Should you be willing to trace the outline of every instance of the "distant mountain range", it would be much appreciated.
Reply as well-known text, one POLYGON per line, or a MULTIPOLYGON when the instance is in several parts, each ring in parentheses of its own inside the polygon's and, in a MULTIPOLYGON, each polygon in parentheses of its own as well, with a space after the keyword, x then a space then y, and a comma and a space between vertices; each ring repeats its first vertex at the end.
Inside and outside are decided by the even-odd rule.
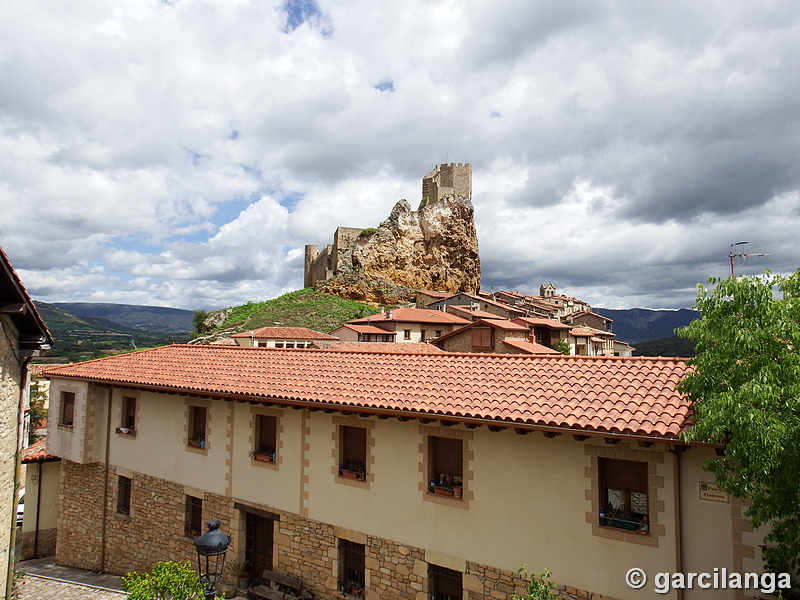
POLYGON ((700 318, 699 312, 687 309, 670 310, 632 309, 612 309, 596 308, 595 313, 613 319, 612 330, 616 335, 616 339, 635 345, 639 343, 673 337, 675 328, 687 326, 691 321, 700 318))
POLYGON ((103 318, 125 327, 162 332, 175 332, 188 333, 193 330, 193 311, 173 308, 108 303, 68 302, 54 303, 51 306, 64 310, 80 318, 103 318))

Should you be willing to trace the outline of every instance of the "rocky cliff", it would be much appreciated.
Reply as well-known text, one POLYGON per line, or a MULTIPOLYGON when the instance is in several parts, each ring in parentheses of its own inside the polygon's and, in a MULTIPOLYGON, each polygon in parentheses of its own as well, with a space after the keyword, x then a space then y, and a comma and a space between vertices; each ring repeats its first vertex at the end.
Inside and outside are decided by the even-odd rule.
MULTIPOLYGON (((418 210, 414 211, 406 200, 398 201, 388 218, 374 230, 366 230, 356 238, 348 257, 350 264, 340 265, 331 276, 315 285, 315 289, 356 299, 384 303, 403 294, 406 290, 427 289, 474 292, 480 288, 480 262, 471 195, 471 166, 450 164, 438 166, 423 179, 423 197, 418 210)), ((406 301, 414 300, 409 295, 406 301)))

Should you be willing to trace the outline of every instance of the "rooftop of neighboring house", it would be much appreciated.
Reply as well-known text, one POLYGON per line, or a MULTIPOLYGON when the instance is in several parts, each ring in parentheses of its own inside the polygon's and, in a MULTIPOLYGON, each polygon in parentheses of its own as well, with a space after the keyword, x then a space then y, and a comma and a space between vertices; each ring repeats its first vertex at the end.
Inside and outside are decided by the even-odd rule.
POLYGON ((525 340, 507 339, 502 342, 511 347, 522 351, 527 354, 538 355, 557 355, 562 353, 543 345, 525 340))
POLYGON ((587 337, 606 338, 617 337, 614 333, 607 331, 600 330, 586 326, 575 326, 570 329, 570 335, 577 337, 587 337))
POLYGON ((249 401, 260 399, 302 407, 325 407, 388 416, 405 416, 527 429, 565 429, 576 433, 583 431, 610 435, 676 440, 679 433, 688 425, 691 412, 689 401, 676 388, 687 368, 684 359, 635 357, 540 356, 499 354, 357 352, 330 350, 284 350, 261 348, 172 345, 55 368, 46 372, 50 378, 72 378, 161 392, 193 393, 249 401))
POLYGON ((590 311, 585 311, 581 310, 571 314, 564 317, 565 320, 570 321, 580 318, 584 316, 591 316, 600 320, 608 322, 613 322, 613 319, 604 316, 590 311))
POLYGON ((446 310, 452 314, 467 319, 471 319, 473 320, 478 318, 493 319, 502 319, 498 315, 477 309, 471 309, 469 305, 449 305, 446 310))
POLYGON ((416 290, 420 293, 428 296, 432 298, 436 298, 440 299, 447 298, 451 297, 453 294, 449 292, 429 290, 425 289, 416 290))
MULTIPOLYGON (((469 302, 473 300, 476 302, 480 302, 501 308, 507 311, 521 315, 525 314, 524 310, 513 306, 509 304, 497 301, 489 297, 485 297, 478 295, 461 292, 443 300, 448 300, 454 297, 458 297, 461 302, 463 298, 469 302)), ((440 300, 431 303, 429 306, 439 305, 444 301, 440 300)))
POLYGON ((475 327, 483 327, 488 326, 493 328, 517 333, 527 335, 529 331, 529 328, 504 319, 493 318, 491 319, 478 319, 450 332, 433 339, 432 343, 438 343, 442 341, 459 335, 475 327))
POLYGON ((233 338, 273 339, 278 340, 320 340, 324 339, 331 340, 335 340, 339 339, 334 336, 306 328, 296 327, 264 327, 254 330, 238 333, 231 336, 233 338))
MULTIPOLYGON (((337 331, 340 329, 348 329, 361 334, 371 334, 392 335, 396 335, 396 332, 390 331, 371 325, 356 325, 348 323, 340 326, 333 331, 337 331)), ((340 338, 334 338, 338 340, 340 338)))
POLYGON ((0 314, 5 314, 12 320, 19 334, 19 351, 22 356, 36 356, 45 353, 53 343, 53 339, 44 322, 35 307, 22 282, 2 248, 0 246, 0 314))
POLYGON ((522 325, 526 325, 529 327, 545 327, 557 330, 569 330, 574 329, 572 325, 565 324, 551 319, 528 317, 519 317, 512 320, 512 322, 522 325))
MULTIPOLYGON (((445 351, 431 344, 411 342, 403 343, 369 342, 348 342, 320 340, 312 343, 314 348, 321 349, 362 352, 404 353, 419 354, 419 353, 434 354, 440 354, 445 351)), ((389 332, 379 330, 384 334, 389 332)))
POLYGON ((28 464, 35 463, 60 461, 61 459, 54 455, 47 453, 46 448, 46 437, 39 438, 39 440, 22 450, 21 457, 22 464, 28 464))
POLYGON ((451 324, 456 325, 469 323, 468 320, 440 310, 421 309, 413 308, 396 308, 385 312, 357 319, 352 320, 347 324, 368 324, 398 322, 416 323, 439 324, 451 324))

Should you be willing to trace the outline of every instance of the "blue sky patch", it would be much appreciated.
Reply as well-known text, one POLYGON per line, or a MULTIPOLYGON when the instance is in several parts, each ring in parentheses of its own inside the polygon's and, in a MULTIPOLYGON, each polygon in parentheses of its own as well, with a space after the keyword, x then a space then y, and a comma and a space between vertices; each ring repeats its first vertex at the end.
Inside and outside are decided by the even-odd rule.
POLYGON ((308 23, 310 27, 319 29, 323 36, 327 37, 331 35, 331 29, 327 23, 327 19, 318 6, 315 0, 286 0, 283 5, 282 9, 286 12, 287 18, 284 32, 288 33, 295 30, 304 23, 308 23))
POLYGON ((395 92, 393 80, 386 80, 381 82, 374 86, 374 89, 384 92, 395 92))
POLYGON ((236 140, 239 138, 239 134, 240 135, 238 130, 233 130, 230 135, 229 138, 231 140, 236 140))
POLYGON ((303 198, 305 194, 298 192, 293 192, 285 195, 279 202, 280 205, 285 207, 290 213, 294 211, 297 205, 303 198))

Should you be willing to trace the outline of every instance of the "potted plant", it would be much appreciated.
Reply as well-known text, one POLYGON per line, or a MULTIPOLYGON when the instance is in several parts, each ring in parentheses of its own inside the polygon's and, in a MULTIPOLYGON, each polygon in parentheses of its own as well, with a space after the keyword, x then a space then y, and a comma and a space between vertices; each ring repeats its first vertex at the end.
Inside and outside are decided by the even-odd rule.
POLYGON ((275 458, 276 454, 274 449, 268 448, 261 448, 261 449, 252 451, 250 454, 250 457, 256 460, 264 462, 275 462, 275 458))
POLYGON ((250 565, 249 561, 242 559, 232 564, 232 575, 237 581, 237 588, 242 591, 247 591, 251 585, 250 565))
POLYGON ((205 448, 205 440, 203 436, 194 436, 188 440, 188 445, 192 447, 201 448, 205 448))

